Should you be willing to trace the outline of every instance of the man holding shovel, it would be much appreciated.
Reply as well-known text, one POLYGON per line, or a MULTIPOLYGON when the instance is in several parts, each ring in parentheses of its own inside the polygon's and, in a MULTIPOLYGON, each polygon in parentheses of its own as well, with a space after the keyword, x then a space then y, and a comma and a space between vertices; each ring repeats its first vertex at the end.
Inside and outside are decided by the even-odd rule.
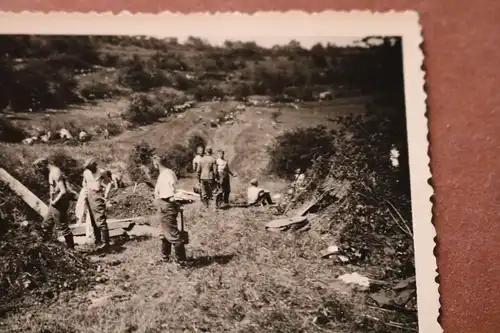
POLYGON ((33 164, 37 172, 48 173, 50 201, 48 215, 43 217, 42 228, 42 236, 44 241, 47 241, 51 238, 54 226, 55 224, 59 232, 64 238, 68 248, 74 248, 74 238, 68 224, 68 211, 72 193, 68 188, 66 179, 60 168, 50 162, 48 158, 43 157, 36 160, 33 164))
POLYGON ((161 234, 161 251, 164 260, 169 261, 172 249, 174 247, 174 258, 176 263, 182 267, 186 265, 186 259, 185 243, 186 241, 183 230, 178 230, 177 217, 181 208, 175 197, 176 189, 178 180, 175 174, 171 169, 167 168, 164 159, 157 155, 153 156, 153 167, 159 170, 159 174, 154 191, 158 217, 160 221, 161 234))

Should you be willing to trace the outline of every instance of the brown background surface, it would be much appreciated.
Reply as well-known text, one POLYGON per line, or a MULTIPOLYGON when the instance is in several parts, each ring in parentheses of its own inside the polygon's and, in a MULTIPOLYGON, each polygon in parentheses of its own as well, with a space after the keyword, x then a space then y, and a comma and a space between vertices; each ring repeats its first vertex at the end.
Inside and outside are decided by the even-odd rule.
POLYGON ((423 29, 429 113, 431 164, 435 194, 434 218, 438 236, 438 259, 442 308, 441 323, 446 333, 500 333, 500 180, 496 171, 500 163, 500 92, 497 91, 500 85, 500 22, 500 2, 493 0, 479 0, 373 1, 367 0, 333 1, 309 0, 231 0, 172 0, 168 1, 138 0, 73 0, 0 0, 0 10, 7 11, 106 11, 156 12, 165 10, 186 12, 201 11, 229 11, 254 12, 258 10, 290 10, 299 9, 307 11, 368 9, 380 11, 414 9, 420 13, 423 29))

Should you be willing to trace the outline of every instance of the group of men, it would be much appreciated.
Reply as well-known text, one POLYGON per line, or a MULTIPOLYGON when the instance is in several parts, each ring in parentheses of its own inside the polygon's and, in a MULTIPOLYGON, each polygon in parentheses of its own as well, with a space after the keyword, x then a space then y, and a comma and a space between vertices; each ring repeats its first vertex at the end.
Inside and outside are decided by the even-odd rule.
POLYGON ((197 149, 197 153, 193 160, 193 169, 197 175, 199 186, 198 190, 202 201, 207 208, 215 193, 215 200, 216 208, 220 207, 222 204, 227 205, 229 204, 229 198, 231 190, 230 181, 230 177, 237 177, 230 169, 223 150, 219 150, 217 159, 214 157, 212 147, 208 146, 204 148, 200 146, 197 149))
MULTIPOLYGON (((183 199, 176 196, 178 181, 175 172, 167 167, 168 163, 163 156, 155 155, 152 159, 152 166, 160 172, 155 184, 148 182, 154 189, 154 199, 160 224, 161 236, 161 251, 163 260, 170 261, 170 257, 174 248, 174 262, 181 266, 186 263, 185 238, 182 230, 178 229, 177 218, 182 209, 183 199)), ((50 239, 55 225, 60 233, 64 238, 68 248, 74 248, 74 238, 68 223, 68 213, 70 202, 80 195, 70 187, 64 173, 49 158, 43 157, 34 162, 35 169, 48 175, 50 200, 48 213, 42 223, 42 232, 44 241, 50 239)), ((98 250, 104 250, 110 245, 110 239, 106 213, 107 202, 110 186, 116 182, 110 172, 99 168, 95 158, 90 158, 85 162, 83 175, 82 190, 85 194, 85 205, 94 229, 95 243, 98 250)), ((213 157, 213 152, 211 146, 197 148, 197 154, 193 160, 193 167, 200 185, 200 196, 203 203, 208 207, 211 199, 216 195, 216 208, 223 204, 229 204, 230 186, 230 176, 236 176, 230 169, 224 155, 224 151, 220 150, 217 158, 213 157)), ((248 189, 248 205, 261 205, 273 204, 269 191, 258 187, 258 180, 253 178, 248 189)))
MULTIPOLYGON (((174 258, 176 263, 183 267, 186 261, 185 242, 177 225, 177 217, 181 209, 180 199, 175 197, 178 180, 174 172, 166 166, 166 161, 161 156, 155 155, 153 159, 153 167, 160 171, 158 178, 154 187, 155 203, 160 220, 161 238, 161 252, 164 260, 169 261, 172 250, 174 247, 174 258)), ((48 176, 50 201, 47 213, 42 222, 42 239, 47 242, 52 236, 55 225, 59 233, 64 237, 67 247, 71 249, 75 248, 74 235, 69 227, 68 214, 70 202, 75 200, 79 194, 71 187, 63 172, 50 158, 43 157, 36 160, 33 164, 36 170, 48 176)), ((83 176, 82 189, 85 193, 85 203, 94 231, 96 250, 101 251, 106 249, 110 243, 110 238, 106 215, 107 199, 110 186, 114 183, 110 172, 99 168, 95 158, 90 158, 85 162, 83 176)))
MULTIPOLYGON (((64 238, 68 248, 74 248, 74 235, 69 227, 68 214, 69 207, 71 201, 75 200, 78 195, 75 191, 69 184, 61 169, 57 166, 47 157, 38 158, 34 163, 36 170, 44 174, 48 174, 49 190, 49 202, 48 213, 44 218, 42 224, 42 236, 44 240, 49 240, 53 233, 54 226, 57 225, 57 229, 64 238)), ((111 178, 110 172, 99 169, 95 158, 90 158, 85 162, 84 167, 82 187, 86 193, 86 197, 85 202, 87 206, 87 211, 91 218, 94 229, 95 241, 98 251, 106 248, 109 244, 109 233, 106 216, 106 197, 109 191, 109 186, 114 182, 111 178)))

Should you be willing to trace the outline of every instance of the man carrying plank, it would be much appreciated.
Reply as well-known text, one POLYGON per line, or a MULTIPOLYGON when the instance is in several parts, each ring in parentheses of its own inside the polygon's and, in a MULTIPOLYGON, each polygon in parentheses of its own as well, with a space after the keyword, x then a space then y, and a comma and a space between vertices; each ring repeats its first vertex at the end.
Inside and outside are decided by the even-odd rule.
POLYGON ((51 163, 48 158, 43 157, 36 160, 33 164, 36 170, 45 174, 48 172, 49 191, 50 197, 49 210, 47 215, 43 217, 42 228, 43 240, 47 241, 51 238, 54 226, 55 224, 59 232, 64 238, 68 248, 74 248, 74 238, 68 224, 68 211, 72 193, 68 188, 66 179, 60 168, 51 163))
POLYGON ((161 238, 162 244, 161 251, 164 260, 168 261, 171 255, 172 245, 174 249, 174 258, 176 263, 180 266, 185 266, 187 258, 183 239, 181 237, 181 233, 178 228, 177 221, 177 217, 180 211, 180 207, 176 200, 175 196, 177 184, 177 178, 174 172, 170 169, 166 167, 165 162, 160 156, 156 155, 153 158, 153 166, 160 171, 154 190, 156 207, 162 233, 161 238))

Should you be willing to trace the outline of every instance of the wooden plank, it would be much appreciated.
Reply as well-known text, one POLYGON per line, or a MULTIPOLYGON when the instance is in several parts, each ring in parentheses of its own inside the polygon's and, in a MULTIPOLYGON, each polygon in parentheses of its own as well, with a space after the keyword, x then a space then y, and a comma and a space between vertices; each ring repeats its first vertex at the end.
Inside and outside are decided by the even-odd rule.
POLYGON ((13 191, 18 195, 34 210, 43 217, 47 215, 49 210, 49 207, 26 187, 14 177, 9 174, 4 168, 0 168, 0 179, 6 183, 11 189, 13 191))

